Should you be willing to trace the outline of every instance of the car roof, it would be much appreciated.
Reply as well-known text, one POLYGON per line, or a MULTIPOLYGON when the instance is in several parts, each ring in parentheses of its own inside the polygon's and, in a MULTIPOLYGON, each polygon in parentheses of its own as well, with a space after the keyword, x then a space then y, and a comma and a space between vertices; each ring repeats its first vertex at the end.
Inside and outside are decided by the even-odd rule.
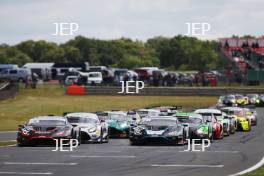
POLYGON ((66 116, 66 117, 71 116, 80 117, 85 118, 89 118, 98 119, 98 116, 97 115, 93 113, 80 112, 76 112, 74 113, 68 113, 66 116))
POLYGON ((154 119, 167 120, 173 120, 177 121, 177 118, 170 116, 149 116, 142 119, 154 119))
POLYGON ((175 116, 186 117, 190 117, 201 118, 203 117, 199 114, 191 112, 178 112, 178 114, 177 112, 175 116))
POLYGON ((225 107, 221 109, 225 110, 226 109, 227 110, 240 111, 243 109, 239 107, 225 107))
POLYGON ((66 118, 61 116, 36 116, 38 117, 34 117, 29 120, 35 119, 33 120, 66 120, 66 118))
POLYGON ((221 113, 221 111, 217 109, 198 109, 193 112, 198 113, 214 113, 212 114, 217 113, 215 114, 221 113))
POLYGON ((160 111, 156 109, 138 109, 135 111, 145 111, 152 112, 156 112, 160 113, 160 111))
POLYGON ((122 111, 105 111, 105 113, 112 114, 117 114, 126 115, 128 114, 122 111))

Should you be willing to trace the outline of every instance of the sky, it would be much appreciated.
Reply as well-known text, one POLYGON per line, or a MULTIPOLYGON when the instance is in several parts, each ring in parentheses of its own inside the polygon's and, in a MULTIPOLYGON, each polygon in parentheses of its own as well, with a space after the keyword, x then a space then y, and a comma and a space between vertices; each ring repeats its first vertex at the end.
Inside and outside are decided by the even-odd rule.
MULTIPOLYGON (((228 37, 234 34, 239 35, 251 34, 257 36, 263 35, 264 23, 264 1, 260 0, 0 0, 0 43, 15 44, 27 40, 40 40, 42 39, 59 43, 67 41, 78 35, 82 35, 90 38, 107 39, 115 39, 123 37, 144 41, 157 36, 172 37, 179 34, 185 35, 188 31, 186 23, 209 23, 211 27, 210 31, 205 32, 204 34, 196 37, 203 39, 215 39, 223 37, 228 37), (56 29, 54 23, 77 23, 79 27, 78 31, 73 32, 73 35, 64 36, 54 35, 56 29)), ((195 33, 201 33, 201 29, 197 29, 195 33)), ((199 24, 195 27, 200 27, 199 24)), ((64 32, 70 32, 65 30, 64 32)))

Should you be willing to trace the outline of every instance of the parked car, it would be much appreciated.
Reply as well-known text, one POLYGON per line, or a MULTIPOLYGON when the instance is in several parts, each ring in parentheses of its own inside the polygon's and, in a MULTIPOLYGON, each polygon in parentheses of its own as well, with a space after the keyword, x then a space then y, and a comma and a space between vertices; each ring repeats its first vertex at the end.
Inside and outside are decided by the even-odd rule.
POLYGON ((100 72, 89 72, 87 75, 87 83, 91 85, 95 85, 102 84, 103 80, 102 73, 100 72))
POLYGON ((23 82, 21 81, 26 81, 31 74, 30 70, 26 69, 18 68, 19 69, 14 69, 4 70, 1 72, 0 73, 0 79, 6 79, 14 81, 18 81, 23 82))

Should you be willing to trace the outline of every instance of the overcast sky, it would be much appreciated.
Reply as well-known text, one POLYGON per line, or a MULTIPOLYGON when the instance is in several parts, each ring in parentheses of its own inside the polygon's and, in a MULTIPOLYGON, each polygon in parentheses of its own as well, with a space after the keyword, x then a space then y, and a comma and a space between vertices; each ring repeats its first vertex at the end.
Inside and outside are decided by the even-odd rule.
POLYGON ((203 22, 211 24, 211 31, 200 38, 213 39, 230 36, 233 34, 240 35, 249 34, 258 36, 263 35, 264 23, 264 0, 0 0, 0 43, 16 44, 22 41, 32 39, 36 40, 43 39, 56 42, 65 42, 75 36, 56 36, 52 35, 55 31, 55 26, 53 23, 60 22, 64 22, 68 23, 73 22, 79 24, 79 30, 73 35, 83 35, 87 37, 105 39, 113 39, 123 37, 127 37, 144 41, 155 36, 164 36, 169 37, 187 33, 187 22, 203 22))

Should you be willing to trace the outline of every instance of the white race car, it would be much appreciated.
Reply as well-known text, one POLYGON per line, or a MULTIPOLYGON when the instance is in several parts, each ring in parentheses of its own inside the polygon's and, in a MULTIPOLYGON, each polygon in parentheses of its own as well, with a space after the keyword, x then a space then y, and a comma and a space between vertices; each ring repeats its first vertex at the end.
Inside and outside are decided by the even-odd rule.
POLYGON ((108 125, 103 120, 99 120, 98 116, 96 114, 92 113, 78 112, 80 113, 69 113, 65 116, 72 125, 76 125, 80 127, 81 131, 81 138, 82 142, 100 142, 98 143, 108 142, 108 125))

